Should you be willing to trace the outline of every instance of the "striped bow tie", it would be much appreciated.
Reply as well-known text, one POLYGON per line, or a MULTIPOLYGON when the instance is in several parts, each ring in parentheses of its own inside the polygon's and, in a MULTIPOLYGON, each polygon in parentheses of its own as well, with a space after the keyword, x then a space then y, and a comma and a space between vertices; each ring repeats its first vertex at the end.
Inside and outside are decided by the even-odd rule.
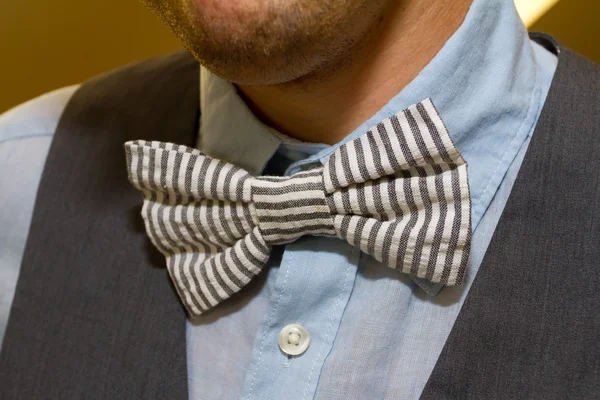
POLYGON ((273 245, 291 242, 305 235, 338 236, 389 267, 411 275, 447 285, 461 284, 469 255, 471 233, 469 192, 466 164, 456 148, 431 101, 427 99, 381 122, 361 136, 339 147, 323 166, 286 177, 252 177, 248 172, 229 163, 209 157, 194 149, 176 144, 138 140, 125 143, 129 180, 144 196, 142 214, 149 238, 166 258, 168 271, 188 312, 193 316, 208 310, 238 291, 259 273, 269 258, 273 245))

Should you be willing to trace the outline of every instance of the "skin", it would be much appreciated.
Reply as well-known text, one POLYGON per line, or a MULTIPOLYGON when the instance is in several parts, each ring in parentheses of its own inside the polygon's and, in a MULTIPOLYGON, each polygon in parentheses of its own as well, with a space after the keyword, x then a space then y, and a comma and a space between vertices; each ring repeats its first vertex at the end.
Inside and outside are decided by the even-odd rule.
POLYGON ((472 0, 142 0, 168 25, 199 62, 213 73, 235 84, 239 92, 252 110, 263 122, 284 133, 299 140, 332 144, 338 142, 384 105, 421 71, 462 23, 472 0))

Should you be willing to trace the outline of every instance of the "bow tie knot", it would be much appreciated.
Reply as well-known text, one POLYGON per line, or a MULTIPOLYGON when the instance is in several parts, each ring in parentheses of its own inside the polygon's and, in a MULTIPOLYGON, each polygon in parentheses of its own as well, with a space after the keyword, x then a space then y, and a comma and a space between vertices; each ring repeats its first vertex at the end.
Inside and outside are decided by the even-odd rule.
POLYGON ((191 315, 197 315, 211 308, 241 289, 252 277, 260 272, 269 258, 273 245, 291 242, 305 235, 338 236, 388 266, 413 276, 448 285, 461 284, 469 255, 471 230, 469 193, 466 163, 457 150, 431 101, 427 99, 381 122, 359 137, 340 146, 323 166, 284 177, 253 177, 237 166, 207 156, 195 149, 170 143, 139 141, 125 143, 129 180, 144 196, 142 214, 150 240, 166 257, 168 270, 182 299, 191 315))
POLYGON ((302 236, 307 235, 335 236, 334 221, 326 198, 322 167, 314 170, 298 173, 290 177, 261 177, 252 179, 251 187, 252 199, 256 212, 260 232, 267 243, 272 244, 278 244, 291 242, 302 236))

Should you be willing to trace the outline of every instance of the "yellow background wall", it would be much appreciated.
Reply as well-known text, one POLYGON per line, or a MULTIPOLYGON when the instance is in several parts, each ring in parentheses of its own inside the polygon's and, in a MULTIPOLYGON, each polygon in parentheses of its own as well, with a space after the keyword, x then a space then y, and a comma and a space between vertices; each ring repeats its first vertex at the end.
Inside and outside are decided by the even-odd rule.
MULTIPOLYGON (((163 25, 136 0, 0 0, 0 112, 38 95, 53 89, 83 81, 102 72, 136 60, 168 52, 180 47, 179 43, 163 25)), ((600 30, 597 25, 600 14, 600 0, 562 0, 531 28, 552 33, 569 46, 600 63, 600 30)))
POLYGON ((10 107, 43 93, 64 86, 81 82, 100 73, 133 61, 169 52, 180 47, 179 42, 166 27, 136 0, 0 0, 0 113, 10 107))

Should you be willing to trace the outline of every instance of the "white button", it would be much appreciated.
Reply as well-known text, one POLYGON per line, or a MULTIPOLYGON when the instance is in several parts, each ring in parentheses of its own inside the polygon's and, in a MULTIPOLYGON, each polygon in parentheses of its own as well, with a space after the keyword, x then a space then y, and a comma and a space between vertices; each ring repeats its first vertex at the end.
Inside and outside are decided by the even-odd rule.
POLYGON ((309 345, 310 339, 308 331, 302 326, 298 324, 289 324, 281 330, 278 340, 279 347, 284 353, 292 356, 303 354, 307 349, 309 345))

